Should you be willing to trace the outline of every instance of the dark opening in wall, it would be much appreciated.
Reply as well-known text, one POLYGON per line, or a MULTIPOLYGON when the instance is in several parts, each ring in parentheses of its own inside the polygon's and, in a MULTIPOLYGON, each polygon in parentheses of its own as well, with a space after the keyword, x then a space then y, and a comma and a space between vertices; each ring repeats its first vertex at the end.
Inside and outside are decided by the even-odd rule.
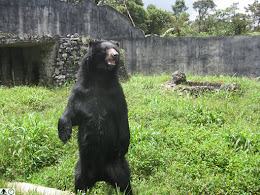
POLYGON ((52 64, 50 59, 52 55, 51 56, 52 50, 54 43, 42 44, 30 43, 19 43, 17 44, 12 44, 0 45, 0 85, 16 86, 17 85, 35 85, 47 83, 51 80, 52 75, 49 73, 53 71, 48 69, 52 64), (46 63, 51 63, 47 65, 46 63))

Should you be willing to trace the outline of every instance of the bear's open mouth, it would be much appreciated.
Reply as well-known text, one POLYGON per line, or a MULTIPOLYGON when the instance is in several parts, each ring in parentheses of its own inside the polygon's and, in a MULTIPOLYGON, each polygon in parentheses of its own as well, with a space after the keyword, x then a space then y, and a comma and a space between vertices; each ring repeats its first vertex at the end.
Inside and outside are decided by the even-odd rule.
POLYGON ((116 61, 107 61, 108 65, 115 66, 116 65, 116 61))

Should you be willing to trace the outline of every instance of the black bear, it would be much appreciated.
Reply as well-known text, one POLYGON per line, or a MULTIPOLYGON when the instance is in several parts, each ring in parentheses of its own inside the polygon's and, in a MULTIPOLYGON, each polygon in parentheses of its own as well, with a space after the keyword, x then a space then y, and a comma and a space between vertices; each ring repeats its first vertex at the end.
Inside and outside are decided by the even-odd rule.
POLYGON ((130 173, 129 166, 124 156, 128 151, 130 139, 127 105, 123 91, 118 79, 117 72, 119 65, 119 56, 120 58, 119 44, 108 41, 89 41, 89 52, 84 57, 78 75, 77 81, 73 87, 67 105, 63 114, 60 118, 58 123, 59 137, 64 143, 70 139, 72 131, 72 126, 78 126, 78 135, 79 153, 80 157, 75 170, 75 191, 91 189, 97 181, 105 181, 114 186, 119 187, 121 192, 126 192, 126 194, 132 194, 130 182, 130 173))

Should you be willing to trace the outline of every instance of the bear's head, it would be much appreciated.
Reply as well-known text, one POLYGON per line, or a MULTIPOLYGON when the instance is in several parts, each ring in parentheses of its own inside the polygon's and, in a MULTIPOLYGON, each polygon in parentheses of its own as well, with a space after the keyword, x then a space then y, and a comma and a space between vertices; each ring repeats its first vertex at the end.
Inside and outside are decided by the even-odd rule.
POLYGON ((116 70, 119 65, 120 58, 119 43, 115 42, 107 41, 96 41, 90 40, 89 43, 89 52, 91 53, 91 57, 92 65, 96 67, 91 67, 94 68, 96 70, 116 70))

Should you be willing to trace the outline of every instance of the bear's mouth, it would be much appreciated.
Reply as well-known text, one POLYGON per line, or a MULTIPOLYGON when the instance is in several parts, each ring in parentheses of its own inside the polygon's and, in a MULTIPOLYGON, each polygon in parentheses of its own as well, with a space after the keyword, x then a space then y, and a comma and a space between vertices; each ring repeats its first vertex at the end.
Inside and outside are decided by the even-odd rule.
POLYGON ((112 61, 107 61, 108 65, 115 66, 116 65, 116 61, 114 61, 110 60, 112 61))

